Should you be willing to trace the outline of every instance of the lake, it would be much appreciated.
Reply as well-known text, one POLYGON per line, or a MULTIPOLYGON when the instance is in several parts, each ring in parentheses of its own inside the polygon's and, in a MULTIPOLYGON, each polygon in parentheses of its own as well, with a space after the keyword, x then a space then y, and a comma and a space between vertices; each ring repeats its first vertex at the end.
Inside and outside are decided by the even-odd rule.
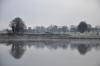
POLYGON ((100 42, 99 40, 95 41, 97 40, 92 41, 88 40, 85 41, 85 39, 83 42, 79 40, 69 41, 66 40, 62 41, 28 41, 30 42, 26 41, 27 42, 23 41, 0 41, 0 66, 100 66, 100 42))

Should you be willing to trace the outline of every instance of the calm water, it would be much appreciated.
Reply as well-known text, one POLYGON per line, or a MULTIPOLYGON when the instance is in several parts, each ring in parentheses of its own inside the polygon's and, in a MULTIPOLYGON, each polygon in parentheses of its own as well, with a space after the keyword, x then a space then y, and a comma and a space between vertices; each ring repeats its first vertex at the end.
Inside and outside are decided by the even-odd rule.
POLYGON ((100 66, 100 42, 95 41, 91 42, 91 41, 86 42, 84 41, 82 42, 77 40, 73 42, 61 41, 63 42, 59 41, 40 41, 28 42, 24 42, 20 41, 20 42, 15 41, 1 42, 0 43, 0 66, 100 66))

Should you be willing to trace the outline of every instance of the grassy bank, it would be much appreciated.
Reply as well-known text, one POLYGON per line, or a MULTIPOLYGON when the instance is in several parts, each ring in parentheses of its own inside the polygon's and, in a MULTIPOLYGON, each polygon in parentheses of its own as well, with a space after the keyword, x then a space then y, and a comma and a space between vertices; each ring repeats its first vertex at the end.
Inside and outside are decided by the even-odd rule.
POLYGON ((60 39, 60 40, 63 39, 63 40, 66 39, 82 39, 80 40, 89 39, 100 39, 100 36, 98 35, 83 35, 85 34, 81 35, 80 34, 78 35, 64 34, 10 34, 4 33, 0 33, 0 40, 47 40, 60 39))

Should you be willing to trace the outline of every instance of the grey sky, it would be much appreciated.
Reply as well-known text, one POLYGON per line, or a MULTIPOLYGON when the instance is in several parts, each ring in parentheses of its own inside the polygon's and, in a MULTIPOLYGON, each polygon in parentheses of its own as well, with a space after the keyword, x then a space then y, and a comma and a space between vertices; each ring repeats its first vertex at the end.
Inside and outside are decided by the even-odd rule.
POLYGON ((16 17, 20 17, 24 20, 27 25, 27 26, 31 26, 32 27, 38 25, 42 25, 47 26, 52 24, 57 25, 74 25, 74 24, 76 25, 81 21, 83 20, 93 25, 100 25, 99 20, 100 22, 100 15, 99 4, 98 0, 5 0, 2 5, 1 11, 0 26, 1 30, 3 28, 7 28, 10 21, 16 17))

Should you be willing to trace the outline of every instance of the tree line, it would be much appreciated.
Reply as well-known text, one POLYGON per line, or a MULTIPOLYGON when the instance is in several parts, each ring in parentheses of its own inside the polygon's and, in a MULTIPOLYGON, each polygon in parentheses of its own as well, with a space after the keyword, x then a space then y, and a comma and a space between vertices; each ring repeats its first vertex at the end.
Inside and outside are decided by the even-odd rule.
POLYGON ((29 27, 27 29, 27 27, 24 22, 20 17, 17 17, 15 18, 11 21, 9 25, 11 29, 7 30, 8 32, 17 33, 31 33, 42 34, 40 33, 45 34, 43 33, 48 34, 53 34, 51 33, 56 34, 65 34, 67 32, 78 32, 82 33, 87 32, 100 32, 100 27, 98 26, 92 27, 91 24, 87 24, 85 21, 81 21, 77 26, 73 25, 70 26, 70 28, 66 25, 63 26, 51 25, 47 27, 42 26, 38 26, 34 27, 35 28, 29 27))

